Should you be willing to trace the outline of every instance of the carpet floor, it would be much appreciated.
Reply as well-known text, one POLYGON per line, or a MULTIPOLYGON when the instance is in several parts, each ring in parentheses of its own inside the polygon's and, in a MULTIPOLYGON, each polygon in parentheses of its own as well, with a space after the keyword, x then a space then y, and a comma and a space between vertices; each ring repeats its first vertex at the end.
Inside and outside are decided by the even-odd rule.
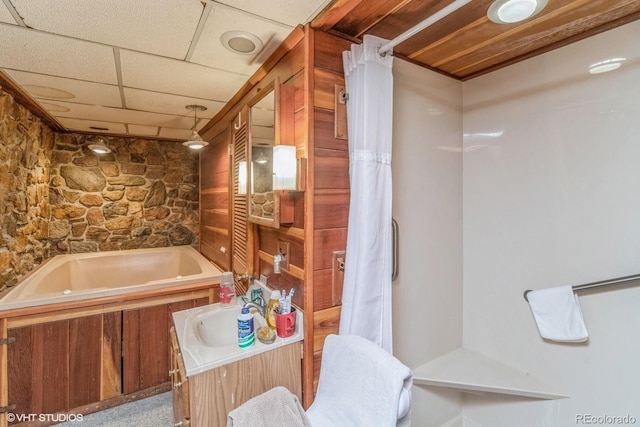
POLYGON ((121 405, 88 415, 84 415, 82 421, 77 420, 59 424, 56 426, 71 427, 129 427, 133 426, 138 427, 170 427, 174 426, 171 397, 171 392, 167 392, 147 398, 121 405))

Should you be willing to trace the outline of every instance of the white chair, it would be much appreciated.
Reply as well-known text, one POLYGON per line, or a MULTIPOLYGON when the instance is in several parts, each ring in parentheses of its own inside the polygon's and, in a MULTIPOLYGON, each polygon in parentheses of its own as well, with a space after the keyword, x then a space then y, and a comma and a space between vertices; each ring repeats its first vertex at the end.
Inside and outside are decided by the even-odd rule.
POLYGON ((314 401, 305 414, 294 395, 282 387, 277 387, 260 395, 237 408, 229 414, 228 427, 280 427, 289 426, 334 427, 384 427, 405 426, 410 423, 409 419, 412 379, 411 370, 390 354, 375 344, 360 336, 328 335, 324 344, 318 388, 314 401))
POLYGON ((370 341, 359 336, 329 335, 324 344, 318 388, 313 404, 307 409, 306 414, 313 427, 366 427, 373 426, 380 427, 409 424, 410 395, 412 383, 412 371, 386 351, 370 341))

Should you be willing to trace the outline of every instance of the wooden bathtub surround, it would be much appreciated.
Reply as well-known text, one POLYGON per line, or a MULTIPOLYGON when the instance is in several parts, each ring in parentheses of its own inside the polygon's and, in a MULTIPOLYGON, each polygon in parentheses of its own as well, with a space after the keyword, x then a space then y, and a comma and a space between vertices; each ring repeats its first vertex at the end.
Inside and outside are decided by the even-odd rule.
MULTIPOLYGON (((238 224, 239 230, 246 226, 246 264, 235 263, 231 266, 236 273, 250 272, 254 277, 267 276, 269 288, 296 288, 295 303, 302 308, 305 316, 303 375, 303 403, 306 408, 312 403, 320 366, 322 346, 327 334, 336 332, 339 321, 342 290, 342 283, 334 281, 332 258, 333 251, 345 251, 349 204, 348 145, 342 126, 336 134, 336 123, 344 120, 345 108, 336 107, 336 86, 343 86, 342 52, 350 47, 350 42, 307 26, 296 29, 265 64, 218 114, 202 130, 203 137, 222 146, 216 149, 210 145, 203 150, 216 150, 224 158, 227 148, 233 144, 233 125, 242 111, 277 79, 294 93, 287 98, 293 101, 293 120, 285 131, 289 136, 291 129, 298 159, 306 159, 304 173, 305 191, 288 193, 292 206, 292 218, 276 229, 250 223, 238 224), (287 242, 290 247, 289 266, 279 275, 273 274, 273 257, 277 252, 277 241, 287 242)), ((200 159, 200 176, 221 160, 215 160, 213 155, 205 154, 200 159)), ((211 235, 201 231, 201 245, 215 245, 210 242, 211 235)), ((228 231, 233 237, 239 215, 235 215, 228 231)), ((233 201, 219 203, 218 209, 233 209, 233 201)), ((215 190, 208 184, 200 187, 203 195, 215 190)), ((229 194, 233 194, 233 182, 231 178, 228 189, 229 194)))
MULTIPOLYGON (((208 282, 179 287, 151 290, 118 296, 4 311, 0 313, 0 338, 16 338, 10 345, 0 347, 0 406, 16 405, 12 412, 17 414, 78 413, 86 414, 169 390, 170 344, 169 328, 173 312, 217 302, 219 283, 208 282)), ((48 424, 35 421, 10 425, 31 426, 48 424)), ((8 426, 6 416, 0 414, 0 427, 8 426)))
POLYGON ((171 328, 172 356, 172 382, 174 401, 174 425, 196 426, 225 427, 227 420, 227 414, 248 400, 276 386, 284 386, 301 399, 302 395, 302 373, 301 366, 302 350, 299 342, 276 348, 272 350, 190 376, 186 376, 181 354, 174 328, 171 328))

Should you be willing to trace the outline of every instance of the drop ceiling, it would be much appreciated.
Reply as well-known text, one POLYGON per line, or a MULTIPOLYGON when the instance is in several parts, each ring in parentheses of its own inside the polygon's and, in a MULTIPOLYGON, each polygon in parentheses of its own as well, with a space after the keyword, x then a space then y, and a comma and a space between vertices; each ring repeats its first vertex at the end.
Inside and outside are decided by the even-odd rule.
POLYGON ((10 86, 57 130, 181 140, 189 137, 193 128, 200 129, 221 109, 297 25, 306 23, 326 5, 329 0, 120 0, 98 1, 74 0, 0 0, 0 86, 10 86), (234 53, 221 45, 221 36, 228 31, 246 31, 258 37, 263 45, 262 51, 250 55, 234 53), (190 104, 203 105, 208 109, 195 115, 184 107, 190 104))
MULTIPOLYGON (((76 0, 0 0, 0 86, 11 86, 18 97, 57 130, 178 140, 189 138, 192 128, 200 130, 233 96, 296 26, 310 21, 314 28, 359 42, 365 33, 391 39, 448 5, 454 0, 123 0, 98 1, 76 0), (220 40, 224 33, 236 30, 248 31, 260 39, 265 46, 257 54, 239 55, 223 47, 220 40), (208 108, 195 118, 185 105, 199 104, 208 108)), ((543 12, 521 23, 502 25, 491 22, 485 14, 493 0, 473 0, 457 11, 395 47, 393 54, 458 79, 467 80, 640 18, 640 0, 549 0, 543 12)))

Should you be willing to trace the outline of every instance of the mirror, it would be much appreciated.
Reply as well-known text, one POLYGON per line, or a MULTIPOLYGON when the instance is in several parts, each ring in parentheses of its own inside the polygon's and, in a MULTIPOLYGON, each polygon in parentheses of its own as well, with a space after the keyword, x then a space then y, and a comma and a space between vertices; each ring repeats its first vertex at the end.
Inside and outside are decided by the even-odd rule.
POLYGON ((276 143, 276 118, 277 110, 276 105, 278 82, 276 81, 271 85, 263 90, 263 95, 252 103, 249 114, 250 132, 250 140, 248 158, 248 174, 249 198, 248 203, 249 221, 263 225, 278 228, 279 224, 279 195, 273 189, 273 147, 276 143))

